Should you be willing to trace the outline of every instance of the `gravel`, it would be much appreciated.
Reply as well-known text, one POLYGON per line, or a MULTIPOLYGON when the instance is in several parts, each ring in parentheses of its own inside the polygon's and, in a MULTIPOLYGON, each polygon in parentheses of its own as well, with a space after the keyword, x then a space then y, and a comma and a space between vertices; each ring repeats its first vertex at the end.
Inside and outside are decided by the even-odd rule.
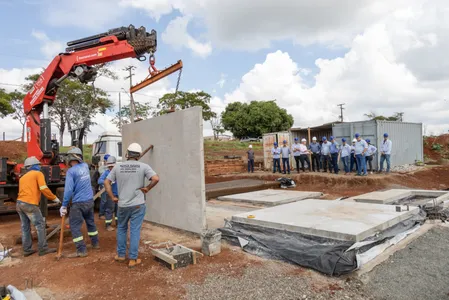
POLYGON ((439 226, 433 228, 427 233, 411 243, 407 248, 397 252, 386 261, 374 269, 371 273, 367 274, 368 280, 364 289, 368 295, 372 295, 376 299, 403 300, 401 299, 413 300, 449 299, 449 263, 447 251, 449 240, 449 228, 439 226))
POLYGON ((425 168, 421 166, 417 166, 413 164, 405 164, 403 165, 395 166, 391 168, 391 171, 394 172, 400 172, 398 173, 405 172, 411 172, 419 170, 425 168))

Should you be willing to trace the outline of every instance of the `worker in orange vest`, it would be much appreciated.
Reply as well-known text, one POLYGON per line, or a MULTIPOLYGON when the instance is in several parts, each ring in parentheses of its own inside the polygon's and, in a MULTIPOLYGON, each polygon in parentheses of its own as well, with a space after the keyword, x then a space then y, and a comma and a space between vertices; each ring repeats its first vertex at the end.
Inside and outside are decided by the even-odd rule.
POLYGON ((47 185, 43 174, 40 170, 40 161, 35 157, 30 157, 25 160, 24 165, 26 172, 19 180, 19 191, 17 199, 16 209, 20 217, 21 222, 23 254, 26 257, 37 252, 32 249, 31 223, 36 228, 38 239, 38 248, 40 256, 56 252, 55 248, 49 248, 46 239, 46 226, 45 221, 40 210, 39 205, 41 198, 41 194, 42 192, 47 199, 60 204, 60 200, 50 190, 47 185))

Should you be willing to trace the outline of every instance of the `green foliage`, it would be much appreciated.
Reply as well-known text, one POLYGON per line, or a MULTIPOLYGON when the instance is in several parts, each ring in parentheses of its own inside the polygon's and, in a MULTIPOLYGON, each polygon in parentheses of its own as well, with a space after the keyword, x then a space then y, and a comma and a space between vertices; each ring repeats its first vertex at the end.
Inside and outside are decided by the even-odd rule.
POLYGON ((392 115, 392 116, 387 117, 380 115, 375 114, 377 113, 371 112, 370 113, 364 114, 364 116, 371 120, 391 121, 403 121, 403 113, 401 112, 397 112, 392 115))
POLYGON ((216 117, 216 113, 211 111, 211 109, 209 105, 210 103, 211 96, 203 91, 191 93, 187 92, 178 91, 176 95, 172 93, 165 94, 162 98, 160 98, 157 106, 157 110, 156 115, 160 115, 168 113, 172 109, 170 108, 175 108, 175 110, 179 110, 186 109, 191 107, 198 106, 202 107, 203 113, 203 119, 208 122, 211 118, 216 117))
POLYGON ((4 89, 0 89, 0 117, 4 117, 14 112, 14 110, 10 102, 10 96, 4 89))
MULTIPOLYGON (((115 116, 112 121, 112 123, 116 125, 119 130, 120 131, 121 131, 120 124, 120 117, 121 115, 121 119, 122 125, 131 123, 130 122, 131 117, 130 119, 131 114, 130 109, 130 105, 125 106, 121 107, 121 111, 117 112, 115 116)), ((135 102, 135 114, 136 114, 135 118, 138 119, 148 119, 152 114, 153 111, 154 113, 154 108, 149 104, 151 103, 144 103, 142 104, 138 102, 135 102)))
POLYGON ((273 101, 252 101, 250 104, 238 102, 230 103, 222 114, 221 121, 225 130, 230 130, 237 139, 245 136, 256 137, 262 136, 265 133, 283 131, 288 130, 293 125, 294 121, 292 115, 288 114, 286 110, 281 108, 273 101))
POLYGON ((437 151, 441 151, 442 149, 442 145, 438 143, 432 145, 432 150, 437 151))

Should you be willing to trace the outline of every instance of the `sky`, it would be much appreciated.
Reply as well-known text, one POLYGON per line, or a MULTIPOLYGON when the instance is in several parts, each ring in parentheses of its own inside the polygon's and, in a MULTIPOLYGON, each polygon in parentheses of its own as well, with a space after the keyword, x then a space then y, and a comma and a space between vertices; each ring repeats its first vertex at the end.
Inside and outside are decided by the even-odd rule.
MULTIPOLYGON (((202 90, 212 95, 211 106, 213 111, 221 113, 230 102, 275 99, 277 104, 294 116, 294 127, 307 127, 338 120, 340 113, 338 104, 345 103, 344 121, 366 120, 364 114, 372 112, 388 116, 398 112, 404 112, 404 121, 424 123, 424 134, 437 134, 449 131, 449 60, 445 56, 449 51, 449 17, 449 2, 442 0, 312 0, 132 0, 0 0, 1 47, 0 52, 0 88, 12 91, 24 82, 24 78, 46 67, 55 56, 64 51, 68 41, 104 32, 110 29, 131 24, 157 30, 158 41, 156 64, 160 70, 182 59, 184 66, 179 88, 184 91, 202 90)), ((148 75, 148 61, 140 62, 134 58, 113 62, 111 67, 120 78, 115 81, 99 77, 95 85, 107 91, 114 103, 114 108, 105 115, 97 115, 94 121, 99 124, 92 127, 87 142, 92 142, 102 131, 117 131, 111 120, 118 109, 119 90, 130 88, 124 68, 130 65, 136 66, 134 81, 141 81, 148 75)), ((135 94, 135 101, 156 103, 161 96, 175 89, 178 75, 174 74, 135 94)), ((7 139, 14 139, 21 136, 20 122, 6 118, 0 121, 0 132, 6 132, 7 139)), ((210 124, 204 123, 204 135, 212 135, 210 124)), ((122 92, 122 105, 129 104, 129 96, 122 92)))

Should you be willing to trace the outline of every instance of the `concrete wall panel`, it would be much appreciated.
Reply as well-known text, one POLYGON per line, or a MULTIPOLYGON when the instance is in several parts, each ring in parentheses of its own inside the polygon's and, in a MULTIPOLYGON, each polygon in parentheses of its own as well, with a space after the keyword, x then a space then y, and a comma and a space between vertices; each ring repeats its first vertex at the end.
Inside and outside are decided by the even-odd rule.
POLYGON ((154 145, 154 149, 144 156, 141 161, 150 165, 160 176, 160 182, 154 189, 147 194, 147 212, 144 220, 192 232, 199 233, 206 228, 204 163, 203 130, 202 110, 198 107, 176 112, 131 124, 125 125, 123 129, 123 143, 124 155, 129 144, 137 141, 145 150, 150 144, 154 145))

